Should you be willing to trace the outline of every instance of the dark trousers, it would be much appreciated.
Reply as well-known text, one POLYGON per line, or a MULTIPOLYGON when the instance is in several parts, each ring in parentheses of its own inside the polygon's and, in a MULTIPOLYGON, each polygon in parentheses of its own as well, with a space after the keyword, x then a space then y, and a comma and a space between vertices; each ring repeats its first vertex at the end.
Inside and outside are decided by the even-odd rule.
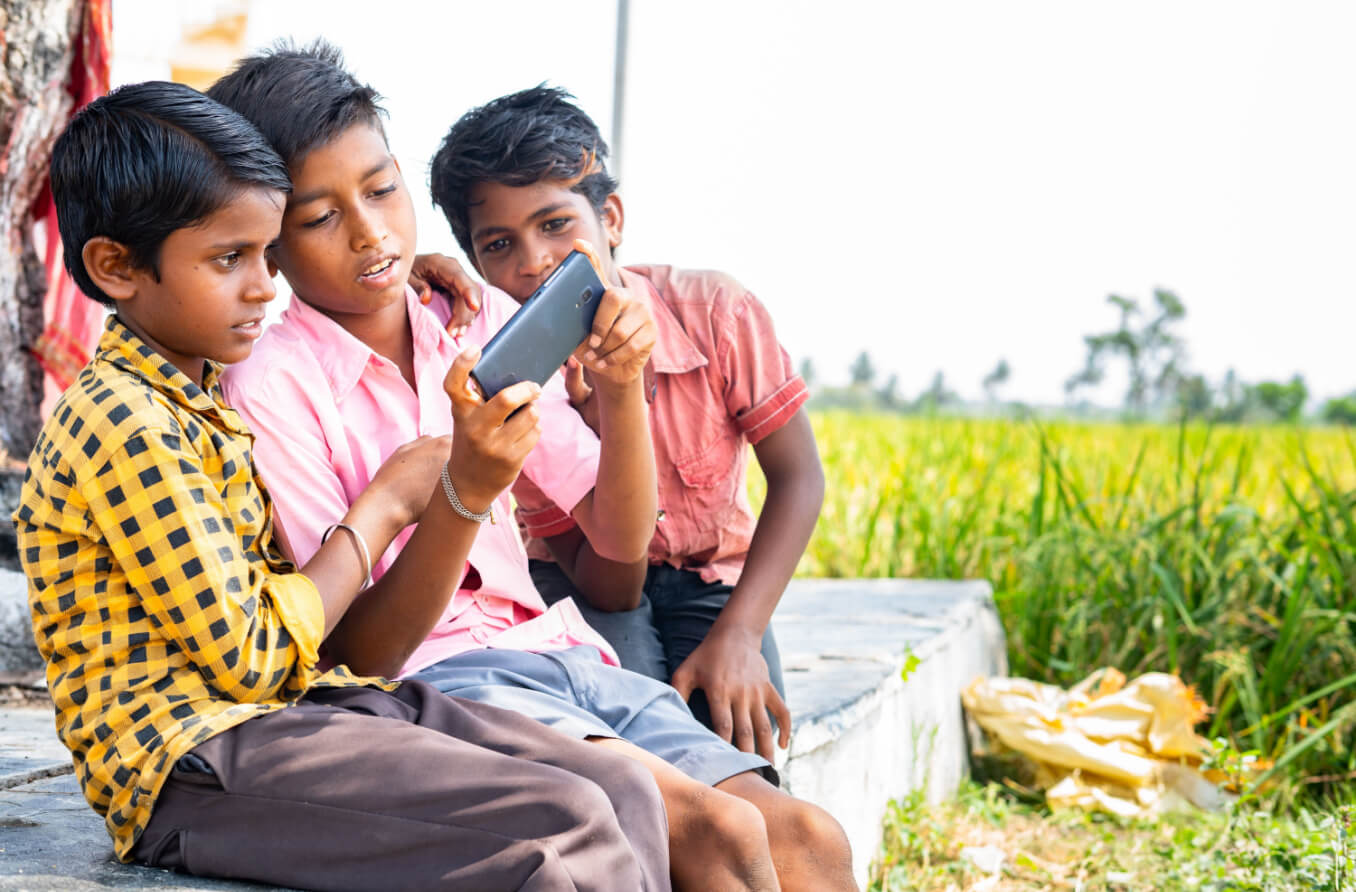
POLYGON ((669 890, 667 822, 656 784, 644 766, 594 744, 565 736, 515 713, 449 697, 420 682, 407 682, 392 694, 369 688, 317 689, 294 706, 243 723, 208 740, 180 759, 157 799, 151 821, 132 852, 137 861, 201 875, 244 879, 308 889, 363 890, 669 890))
MULTIPOLYGON (((592 608, 555 563, 535 560, 529 562, 532 579, 547 604, 572 596, 584 617, 616 650, 623 668, 669 683, 674 672, 701 643, 728 600, 733 588, 722 583, 706 583, 696 571, 678 569, 665 564, 653 565, 648 570, 641 605, 630 611, 606 612, 592 608)), ((784 699, 785 691, 779 653, 770 625, 763 634, 761 649, 772 684, 784 699)), ((709 728, 712 722, 704 691, 696 690, 688 701, 693 715, 709 728)))

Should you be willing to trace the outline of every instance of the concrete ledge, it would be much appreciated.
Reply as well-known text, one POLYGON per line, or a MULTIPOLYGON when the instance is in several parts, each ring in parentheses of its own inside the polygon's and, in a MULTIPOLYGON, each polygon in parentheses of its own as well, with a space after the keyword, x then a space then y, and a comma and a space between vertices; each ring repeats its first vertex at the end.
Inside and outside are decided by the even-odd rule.
POLYGON ((796 580, 787 591, 773 620, 782 656, 794 729, 788 754, 779 764, 786 790, 825 808, 842 823, 852 844, 856 879, 864 885, 869 864, 877 855, 884 812, 889 800, 922 788, 932 802, 951 796, 968 773, 968 750, 959 693, 976 675, 1006 674, 1005 640, 987 581, 875 580, 796 580), (917 660, 906 679, 902 670, 917 660))
POLYGON ((251 883, 204 879, 137 865, 124 865, 113 859, 112 848, 101 822, 87 804, 72 773, 0 791, 0 891, 5 892, 95 892, 108 889, 141 890, 179 889, 224 892, 228 890, 261 890, 269 888, 251 883))
MULTIPOLYGON (((825 807, 844 825, 852 844, 856 877, 864 886, 868 864, 877 856, 882 818, 888 800, 922 788, 933 801, 950 795, 968 771, 967 750, 958 691, 975 676, 1006 671, 1004 640, 987 583, 914 580, 798 580, 789 588, 773 621, 785 668, 788 699, 795 725, 789 750, 778 758, 784 783, 789 792, 825 807), (918 661, 906 679, 900 673, 912 656, 918 661)), ((55 737, 51 708, 0 707, 0 889, 45 892, 114 888, 220 890, 265 888, 251 884, 206 880, 116 863, 101 820, 88 808, 72 774, 69 756, 55 737)))
POLYGON ((71 755, 56 736, 53 710, 49 708, 33 707, 0 709, 0 791, 16 787, 47 777, 72 773, 71 755))

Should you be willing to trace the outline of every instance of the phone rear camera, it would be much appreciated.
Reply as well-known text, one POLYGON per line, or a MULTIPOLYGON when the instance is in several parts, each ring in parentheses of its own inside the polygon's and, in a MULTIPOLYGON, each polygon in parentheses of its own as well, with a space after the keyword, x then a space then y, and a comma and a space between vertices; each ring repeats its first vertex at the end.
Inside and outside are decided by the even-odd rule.
POLYGON ((593 295, 591 288, 585 288, 581 295, 581 303, 587 303, 592 299, 593 295))

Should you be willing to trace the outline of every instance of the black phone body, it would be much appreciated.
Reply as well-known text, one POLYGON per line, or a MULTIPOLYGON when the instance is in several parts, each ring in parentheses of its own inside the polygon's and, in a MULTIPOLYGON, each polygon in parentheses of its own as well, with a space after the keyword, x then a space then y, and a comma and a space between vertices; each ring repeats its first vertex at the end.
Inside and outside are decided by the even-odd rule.
POLYGON ((590 334, 595 313, 605 288, 586 255, 573 250, 483 348, 481 358, 471 373, 487 400, 503 389, 520 381, 534 381, 542 386, 590 334))

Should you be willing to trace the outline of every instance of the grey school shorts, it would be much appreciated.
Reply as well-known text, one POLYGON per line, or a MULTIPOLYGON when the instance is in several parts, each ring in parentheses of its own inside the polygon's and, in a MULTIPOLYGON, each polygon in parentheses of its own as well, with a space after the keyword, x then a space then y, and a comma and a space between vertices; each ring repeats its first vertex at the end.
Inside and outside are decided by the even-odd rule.
MULTIPOLYGON (((666 564, 649 566, 639 607, 627 611, 606 612, 591 607, 556 563, 531 559, 528 564, 534 584, 548 605, 571 596, 588 625, 604 637, 614 648, 623 667, 666 683, 695 649, 702 643, 728 601, 734 587, 719 582, 706 583, 696 571, 675 568, 666 564)), ((778 647, 770 624, 762 635, 761 651, 773 686, 784 700, 786 696, 778 647)), ((687 702, 694 716, 708 728, 713 724, 705 691, 699 688, 693 691, 687 702)))
POLYGON ((505 649, 476 650, 458 654, 412 674, 409 678, 427 682, 445 694, 513 710, 575 737, 619 737, 665 760, 695 780, 711 786, 744 771, 756 770, 776 786, 778 773, 762 756, 737 750, 697 721, 675 689, 648 677, 604 663, 595 647, 577 646, 568 649, 537 653, 505 649))

